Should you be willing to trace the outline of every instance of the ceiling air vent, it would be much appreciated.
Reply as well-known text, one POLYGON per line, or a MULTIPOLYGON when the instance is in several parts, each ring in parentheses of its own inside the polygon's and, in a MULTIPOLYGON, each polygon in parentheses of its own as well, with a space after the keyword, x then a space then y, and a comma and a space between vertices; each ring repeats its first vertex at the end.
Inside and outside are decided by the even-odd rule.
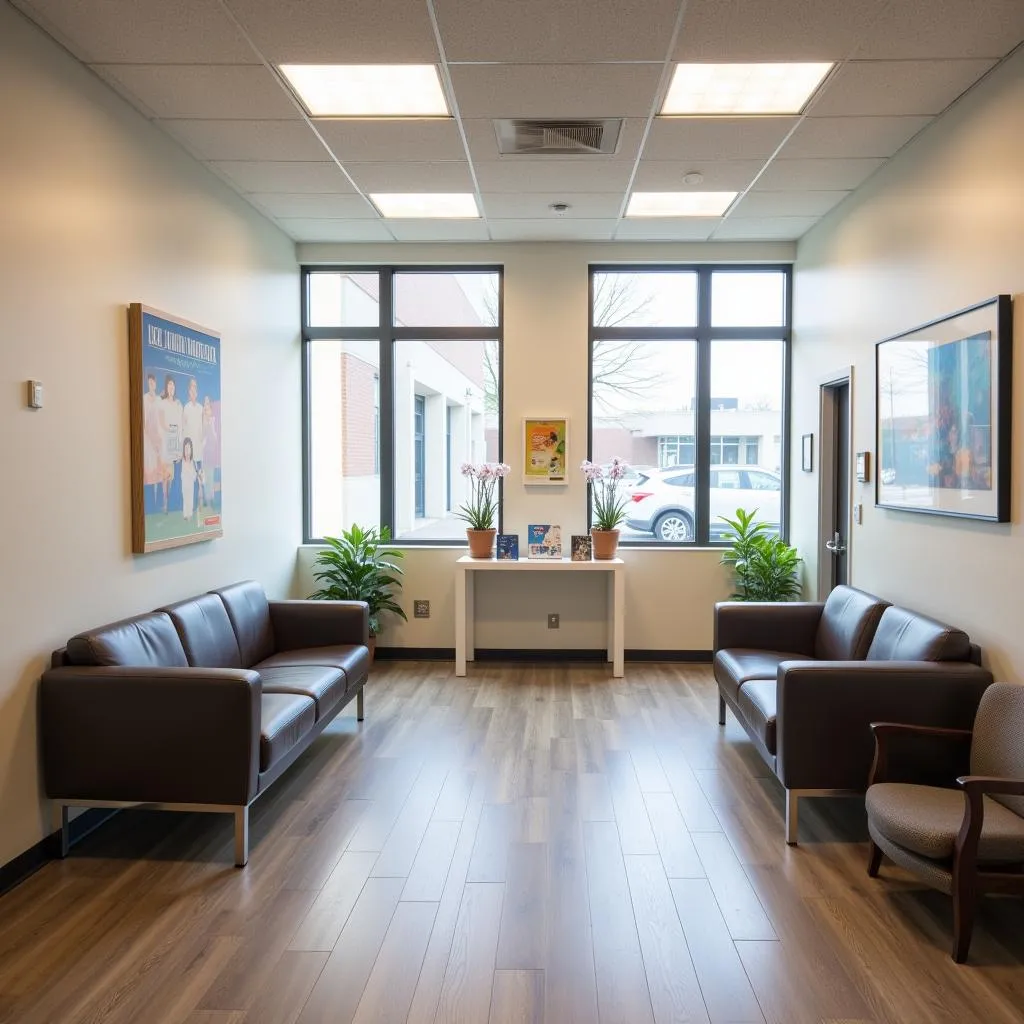
POLYGON ((615 152, 623 119, 576 120, 502 119, 494 122, 497 136, 499 152, 504 155, 592 155, 611 154, 615 152))

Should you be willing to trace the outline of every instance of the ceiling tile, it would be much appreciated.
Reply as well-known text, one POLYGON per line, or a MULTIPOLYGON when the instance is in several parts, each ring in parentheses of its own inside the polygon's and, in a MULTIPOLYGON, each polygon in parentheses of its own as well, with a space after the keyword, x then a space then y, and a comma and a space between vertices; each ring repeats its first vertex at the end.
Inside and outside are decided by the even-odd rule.
POLYGON ((358 242, 393 241, 394 237, 380 220, 340 220, 291 218, 277 220, 281 227, 296 241, 315 242, 358 242))
POLYGON ((776 0, 689 0, 674 56, 678 61, 809 61, 838 60, 847 57, 859 38, 864 26, 878 17, 888 4, 888 0, 776 0))
POLYGON ((653 121, 644 151, 645 160, 733 160, 754 159, 765 160, 770 157, 786 135, 798 121, 797 117, 705 118, 658 118, 653 121))
POLYGON ((392 120, 316 119, 312 122, 341 162, 398 162, 408 158, 421 161, 465 160, 465 152, 456 122, 452 119, 398 119, 392 120))
POLYGON ((188 65, 109 65, 94 65, 93 69, 130 98, 139 101, 157 118, 192 119, 297 119, 301 117, 299 109, 271 72, 262 66, 188 65))
POLYGON ((678 0, 593 0, 557 3, 552 0, 474 0, 434 0, 442 38, 448 61, 561 63, 599 61, 664 61, 678 9, 678 0))
POLYGON ((263 55, 273 63, 437 63, 438 54, 426 3, 406 0, 347 0, 343 5, 334 0, 290 0, 286 2, 269 2, 265 0, 227 0, 228 4, 263 55))
POLYGON ((482 220, 453 220, 426 218, 422 219, 390 219, 385 222, 399 241, 486 241, 489 237, 487 223, 482 220))
POLYGON ((650 112, 658 85, 662 65, 644 64, 593 64, 535 65, 459 65, 450 69, 461 116, 467 118, 533 117, 537 118, 647 116, 650 112))
POLYGON ((315 161, 328 155, 323 146, 304 120, 160 120, 158 124, 202 159, 224 161, 268 160, 275 161, 315 161))
POLYGON ((633 167, 633 163, 601 156, 566 160, 541 157, 510 158, 500 161, 473 162, 482 193, 568 193, 576 190, 590 192, 622 192, 627 186, 633 167))
POLYGON ((755 191, 751 190, 737 205, 730 218, 810 216, 820 216, 827 212, 849 195, 850 191, 755 191))
POLYGON ((486 217, 494 219, 526 218, 531 219, 592 219, 617 218, 625 196, 622 191, 610 193, 583 193, 570 191, 565 194, 553 192, 545 193, 484 193, 482 197, 486 217), (562 215, 554 215, 548 207, 554 202, 569 202, 571 208, 562 215))
POLYGON ((899 116, 895 117, 806 117, 783 147, 779 157, 788 159, 795 158, 889 157, 933 120, 930 116, 899 116))
POLYGON ((707 239, 716 226, 721 223, 721 218, 636 218, 622 220, 615 235, 616 240, 647 241, 669 240, 674 241, 701 241, 707 239))
POLYGON ((218 5, 207 0, 103 0, 71 2, 67 0, 20 0, 18 5, 44 28, 67 45, 71 52, 87 63, 259 64, 259 58, 237 27, 218 5))
POLYGON ((995 63, 987 60, 947 60, 943 61, 857 61, 844 64, 826 84, 810 110, 814 117, 862 115, 934 115, 941 112, 995 63))
POLYGON ((378 213, 368 201, 358 195, 255 193, 248 193, 247 197, 275 218, 296 219, 322 218, 327 219, 345 219, 378 218, 378 213))
POLYGON ((356 190, 334 162, 216 161, 210 165, 244 192, 293 194, 298 193, 326 194, 331 193, 352 194, 356 190))
POLYGON ((719 161, 699 160, 683 163, 675 161, 642 160, 632 189, 642 191, 740 191, 748 187, 763 166, 763 161, 755 160, 719 161), (704 181, 699 185, 687 186, 682 182, 683 175, 691 171, 701 172, 704 181))
POLYGON ((1024 39, 1024 3, 1018 0, 939 0, 914 0, 914 3, 892 3, 864 31, 859 45, 853 56, 872 59, 949 58, 1001 58, 1024 39))
POLYGON ((787 191, 802 190, 839 191, 855 189, 886 161, 882 159, 818 159, 796 160, 777 159, 769 165, 754 187, 758 191, 787 191))
MULTIPOLYGON (((590 163, 596 160, 609 161, 622 161, 631 164, 635 161, 647 118, 624 118, 615 152, 606 156, 595 157, 588 154, 551 157, 536 157, 537 161, 556 159, 563 162, 576 161, 583 163, 590 163)), ((507 160, 511 162, 530 158, 519 156, 503 156, 498 149, 493 120, 482 118, 464 118, 463 122, 471 157, 474 162, 507 160)))
POLYGON ((473 184, 467 162, 446 161, 433 163, 406 162, 378 163, 346 163, 345 168, 360 189, 366 192, 473 192, 473 184))
POLYGON ((750 241, 776 240, 785 241, 798 239, 821 218, 815 217, 790 217, 742 219, 730 216, 723 221, 713 234, 713 240, 750 241))
POLYGON ((496 240, 510 241, 547 240, 579 241, 592 240, 610 240, 616 224, 615 219, 582 219, 542 218, 532 219, 489 220, 489 224, 492 237, 496 240))

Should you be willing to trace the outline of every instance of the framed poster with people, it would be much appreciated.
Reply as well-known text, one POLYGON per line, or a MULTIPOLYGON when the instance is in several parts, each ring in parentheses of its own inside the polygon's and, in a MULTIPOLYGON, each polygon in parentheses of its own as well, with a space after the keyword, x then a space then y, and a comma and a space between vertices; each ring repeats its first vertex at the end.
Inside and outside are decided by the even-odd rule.
POLYGON ((544 417, 540 418, 526 418, 523 422, 523 441, 524 445, 523 478, 525 484, 565 484, 567 480, 566 474, 568 437, 568 422, 567 418, 544 417))
POLYGON ((222 537, 220 444, 221 416, 221 343, 219 333, 135 302, 129 306, 130 434, 131 468, 132 552, 145 553, 222 537))

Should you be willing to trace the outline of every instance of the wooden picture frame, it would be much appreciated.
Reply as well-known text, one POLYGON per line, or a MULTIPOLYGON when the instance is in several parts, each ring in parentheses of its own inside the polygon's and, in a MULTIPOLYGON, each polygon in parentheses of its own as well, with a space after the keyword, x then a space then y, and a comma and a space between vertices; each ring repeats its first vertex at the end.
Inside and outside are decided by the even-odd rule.
POLYGON ((133 553, 147 553, 211 540, 222 536, 220 455, 221 447, 221 344, 218 332, 138 303, 130 304, 128 314, 130 402, 131 524, 133 553))
POLYGON ((523 483, 531 485, 564 485, 568 482, 567 465, 569 446, 569 420, 565 417, 529 417, 523 419, 523 450, 522 461, 523 483))
POLYGON ((876 507, 997 522, 1010 522, 1012 359, 1012 303, 1010 295, 999 295, 876 343, 876 507))

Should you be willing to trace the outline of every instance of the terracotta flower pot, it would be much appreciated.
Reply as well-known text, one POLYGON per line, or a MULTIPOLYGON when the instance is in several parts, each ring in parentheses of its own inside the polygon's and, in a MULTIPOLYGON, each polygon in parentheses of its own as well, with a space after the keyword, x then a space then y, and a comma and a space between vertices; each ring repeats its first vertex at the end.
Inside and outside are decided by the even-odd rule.
POLYGON ((620 533, 619 529, 611 530, 592 528, 591 533, 593 544, 593 557, 597 560, 608 560, 616 557, 620 533))
POLYGON ((492 528, 485 530, 466 529, 470 554, 474 558, 492 558, 497 529, 492 528))

